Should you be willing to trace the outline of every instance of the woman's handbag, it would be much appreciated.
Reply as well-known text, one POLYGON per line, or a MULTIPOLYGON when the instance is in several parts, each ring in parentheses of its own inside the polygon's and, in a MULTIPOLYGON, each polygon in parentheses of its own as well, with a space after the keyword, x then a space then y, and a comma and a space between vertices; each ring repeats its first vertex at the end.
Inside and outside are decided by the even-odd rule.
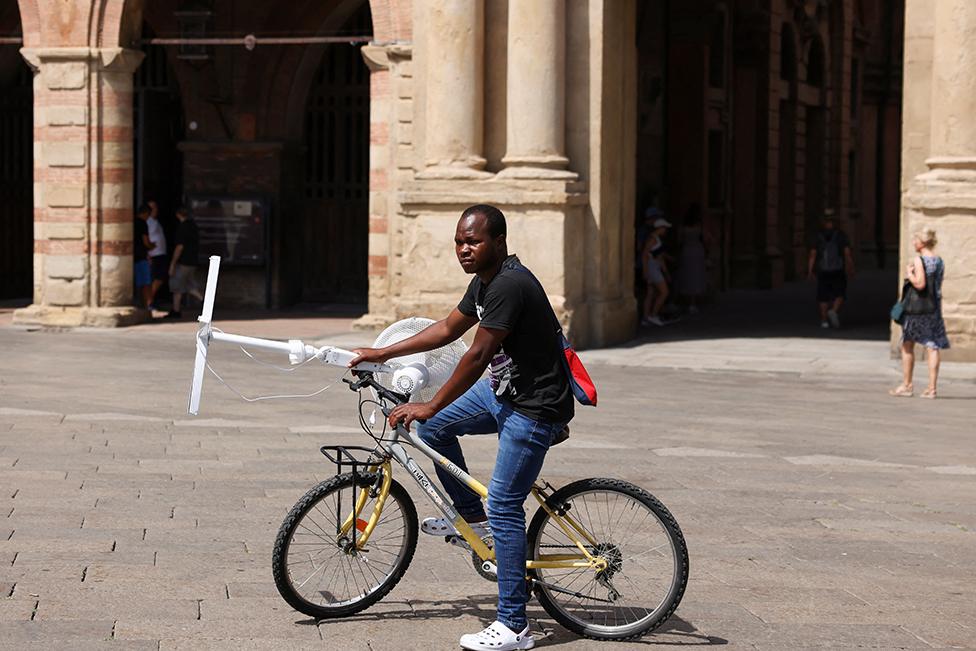
MULTIPOLYGON (((904 314, 913 315, 922 315, 935 313, 937 308, 934 293, 935 274, 926 273, 926 282, 925 287, 921 289, 917 289, 910 281, 906 280, 903 287, 902 302, 904 309, 904 314)), ((924 271, 924 264, 919 257, 919 261, 924 271)))
MULTIPOLYGON (((898 300, 892 307, 890 311, 890 317, 893 322, 900 325, 903 323, 905 313, 905 309, 903 300, 898 300)), ((904 297, 905 291, 904 286, 902 294, 904 297)), ((910 284, 908 280, 905 284, 910 284)))

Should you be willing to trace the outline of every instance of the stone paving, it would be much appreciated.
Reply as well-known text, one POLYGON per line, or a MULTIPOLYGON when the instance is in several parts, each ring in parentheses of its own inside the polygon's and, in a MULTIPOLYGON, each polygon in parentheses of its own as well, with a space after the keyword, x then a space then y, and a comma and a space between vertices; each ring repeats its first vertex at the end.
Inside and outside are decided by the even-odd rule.
MULTIPOLYGON (((798 370, 796 360, 813 354, 801 344, 754 342, 723 348, 703 341, 586 353, 602 396, 599 409, 580 409, 571 439, 551 452, 543 475, 554 484, 592 475, 611 475, 641 484, 668 505, 682 526, 691 554, 691 577, 685 598, 673 619, 640 641, 612 646, 578 639, 554 623, 533 601, 530 614, 542 648, 572 649, 713 646, 732 649, 877 648, 976 648, 976 424, 976 388, 969 367, 959 366, 936 401, 890 399, 884 392, 896 373, 877 343, 846 342, 822 365, 798 370), (831 364, 855 356, 878 364, 872 373, 850 374, 831 364)), ((270 573, 271 544, 282 517, 304 491, 333 472, 316 451, 324 442, 365 442, 355 428, 355 399, 342 384, 311 400, 245 403, 208 377, 200 418, 187 417, 185 407, 192 360, 192 323, 109 332, 30 332, 0 327, 0 649, 453 649, 460 634, 478 629, 493 618, 494 586, 479 578, 461 552, 438 541, 422 541, 407 575, 383 603, 354 618, 317 623, 291 610, 276 593, 270 573)), ((211 359, 228 382, 248 394, 310 392, 336 379, 334 369, 304 367, 292 374, 266 373, 231 348, 215 349, 211 359)), ((489 474, 495 449, 491 436, 465 442, 473 472, 489 474)), ((432 512, 412 486, 421 517, 432 512)), ((284 321, 276 326, 283 337, 295 336, 284 321)), ((348 346, 364 335, 338 335, 348 346)), ((301 337, 316 331, 307 323, 301 337)))

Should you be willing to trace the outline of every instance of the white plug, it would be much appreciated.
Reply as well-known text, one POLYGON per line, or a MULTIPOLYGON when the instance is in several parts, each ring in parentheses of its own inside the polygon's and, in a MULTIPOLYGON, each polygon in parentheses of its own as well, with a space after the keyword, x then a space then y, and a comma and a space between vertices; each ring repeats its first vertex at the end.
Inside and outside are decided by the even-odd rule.
POLYGON ((306 345, 300 340, 295 340, 293 339, 288 341, 289 349, 289 360, 292 365, 296 365, 305 362, 307 358, 306 353, 306 345))

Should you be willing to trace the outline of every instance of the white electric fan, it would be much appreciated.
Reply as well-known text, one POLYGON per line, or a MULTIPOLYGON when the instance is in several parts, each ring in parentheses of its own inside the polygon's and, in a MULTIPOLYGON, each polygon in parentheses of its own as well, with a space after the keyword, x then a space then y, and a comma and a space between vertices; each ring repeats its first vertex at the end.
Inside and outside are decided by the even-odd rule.
MULTIPOLYGON (((212 324, 213 311, 220 260, 219 256, 211 256, 202 314, 197 320, 202 324, 196 336, 196 354, 188 407, 188 413, 198 415, 204 375, 207 369, 207 354, 210 341, 221 341, 287 353, 291 364, 302 364, 314 358, 326 364, 345 367, 357 356, 354 352, 331 346, 314 347, 299 340, 279 341, 231 334, 213 330, 212 324)), ((429 401, 449 377, 468 347, 459 340, 435 350, 392 359, 385 364, 361 363, 351 370, 375 372, 378 383, 396 392, 410 395, 411 401, 429 401)), ((380 333, 372 347, 380 348, 398 342, 423 330, 435 321, 415 317, 396 322, 380 333)))

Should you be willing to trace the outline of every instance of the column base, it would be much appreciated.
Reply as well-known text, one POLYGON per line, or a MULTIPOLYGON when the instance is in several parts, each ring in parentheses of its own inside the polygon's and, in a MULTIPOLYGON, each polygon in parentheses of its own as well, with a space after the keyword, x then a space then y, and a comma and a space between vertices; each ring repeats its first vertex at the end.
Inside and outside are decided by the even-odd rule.
POLYGON ((486 164, 485 159, 475 158, 470 160, 443 163, 429 166, 416 175, 418 179, 487 179, 495 175, 483 169, 486 164))
POLYGON ((578 174, 564 169, 556 169, 526 165, 513 165, 505 168, 498 173, 497 177, 501 179, 541 179, 564 180, 574 180, 578 179, 578 174))
POLYGON ((150 314, 146 309, 131 307, 104 307, 100 308, 80 307, 59 307, 34 304, 15 311, 13 315, 13 324, 24 326, 57 327, 123 327, 137 324, 150 320, 150 314))
POLYGON ((555 179, 574 180, 578 178, 578 174, 567 169, 569 162, 568 158, 558 155, 551 155, 527 156, 505 156, 501 161, 505 168, 497 174, 501 178, 524 179, 555 179))
POLYGON ((976 158, 953 158, 929 158, 926 162, 930 170, 915 177, 906 194, 905 207, 923 210, 959 209, 976 210, 976 158))

